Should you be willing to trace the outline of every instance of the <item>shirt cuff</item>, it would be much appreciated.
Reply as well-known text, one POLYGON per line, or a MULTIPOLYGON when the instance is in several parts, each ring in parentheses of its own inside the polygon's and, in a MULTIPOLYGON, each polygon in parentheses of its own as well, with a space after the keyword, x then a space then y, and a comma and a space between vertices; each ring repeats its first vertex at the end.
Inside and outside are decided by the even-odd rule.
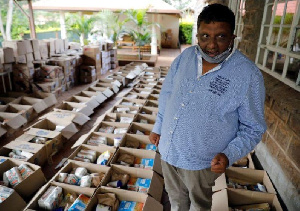
POLYGON ((231 155, 230 151, 227 147, 222 153, 224 153, 227 157, 229 162, 228 167, 232 166, 235 161, 234 160, 231 155))
POLYGON ((156 123, 155 123, 153 128, 152 131, 153 132, 159 135, 161 135, 161 125, 156 123))

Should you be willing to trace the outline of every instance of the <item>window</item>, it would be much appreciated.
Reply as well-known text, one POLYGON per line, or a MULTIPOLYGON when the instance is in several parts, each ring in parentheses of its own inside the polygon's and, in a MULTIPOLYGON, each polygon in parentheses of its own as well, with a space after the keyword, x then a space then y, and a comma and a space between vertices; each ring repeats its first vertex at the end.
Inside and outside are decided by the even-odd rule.
POLYGON ((300 23, 299 19, 300 13, 300 0, 267 0, 265 5, 264 12, 258 45, 257 53, 255 62, 260 69, 264 71, 293 88, 300 91, 300 23))
POLYGON ((245 1, 247 0, 230 0, 228 6, 229 4, 229 8, 234 12, 235 16, 235 20, 236 24, 235 26, 235 30, 234 34, 237 36, 234 43, 235 47, 238 47, 238 45, 242 38, 242 33, 244 25, 243 18, 243 17, 245 14, 245 1))

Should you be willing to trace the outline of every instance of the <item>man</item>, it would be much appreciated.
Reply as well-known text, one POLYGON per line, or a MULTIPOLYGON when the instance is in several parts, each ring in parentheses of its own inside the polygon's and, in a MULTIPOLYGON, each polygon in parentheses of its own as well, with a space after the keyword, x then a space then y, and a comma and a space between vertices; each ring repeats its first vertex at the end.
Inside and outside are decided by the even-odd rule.
POLYGON ((198 30, 198 45, 188 48, 175 59, 163 84, 159 100, 159 112, 152 132, 150 136, 150 141, 158 146, 162 160, 162 165, 166 188, 169 195, 172 210, 184 211, 189 210, 210 210, 212 202, 212 186, 216 178, 228 167, 251 151, 261 139, 262 135, 266 129, 264 118, 264 100, 265 96, 263 78, 256 65, 240 52, 233 49, 234 38, 235 18, 233 13, 228 7, 218 4, 213 4, 204 8, 198 18, 197 26, 198 30))

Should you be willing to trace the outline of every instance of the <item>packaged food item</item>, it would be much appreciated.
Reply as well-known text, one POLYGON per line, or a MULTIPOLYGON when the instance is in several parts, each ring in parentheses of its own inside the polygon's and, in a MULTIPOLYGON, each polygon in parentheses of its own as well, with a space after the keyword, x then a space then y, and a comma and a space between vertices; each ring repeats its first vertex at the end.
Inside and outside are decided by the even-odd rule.
POLYGON ((140 202, 126 201, 121 201, 118 211, 142 211, 143 209, 144 204, 140 202))
POLYGON ((126 140, 126 145, 125 143, 126 147, 135 148, 139 148, 140 144, 139 141, 135 140, 128 140, 130 139, 126 140))
POLYGON ((128 129, 126 128, 117 128, 114 130, 114 134, 125 134, 126 133, 128 129))
POLYGON ((139 130, 137 130, 136 133, 138 135, 146 135, 144 133, 139 130))
POLYGON ((141 118, 140 123, 148 124, 148 121, 146 119, 142 119, 141 118))
POLYGON ((68 184, 74 185, 78 185, 80 181, 80 177, 79 179, 75 174, 68 174, 68 175, 64 182, 68 184))
POLYGON ((115 170, 111 176, 111 181, 116 181, 120 180, 122 182, 122 186, 128 185, 127 184, 130 179, 130 175, 129 174, 121 173, 120 173, 116 171, 115 170))
POLYGON ((125 97, 132 99, 137 99, 139 97, 137 95, 133 94, 129 94, 125 97))
POLYGON ((156 151, 157 149, 157 147, 153 144, 147 144, 145 149, 148 150, 156 151))
POLYGON ((117 108, 116 111, 118 113, 126 113, 130 111, 130 108, 126 107, 127 108, 120 107, 122 108, 117 108))
POLYGON ((261 203, 259 204, 255 204, 245 205, 237 206, 233 207, 233 211, 241 211, 239 210, 244 211, 270 211, 271 209, 269 204, 267 203, 261 203))
POLYGON ((128 182, 127 187, 128 190, 134 191, 138 191, 137 179, 139 178, 133 177, 132 176, 128 182))
POLYGON ((137 114, 139 112, 136 110, 130 110, 132 111, 128 111, 127 113, 132 114, 137 114))
POLYGON ((111 187, 118 188, 122 187, 123 185, 121 180, 115 180, 117 181, 112 181, 107 184, 107 186, 111 187))
POLYGON ((120 119, 120 123, 130 123, 128 124, 132 123, 133 119, 134 118, 128 117, 121 117, 120 119))
POLYGON ((9 157, 21 160, 26 160, 28 159, 24 156, 18 155, 13 152, 10 152, 9 155, 9 157))
POLYGON ((115 127, 111 126, 102 126, 98 131, 98 132, 109 133, 111 134, 111 132, 112 134, 115 129, 115 127))
POLYGON ((96 211, 111 211, 111 207, 109 206, 104 205, 100 204, 98 204, 96 208, 96 211))
POLYGON ((76 193, 67 193, 59 205, 59 208, 54 211, 65 211, 69 209, 70 207, 74 202, 77 198, 77 197, 76 193))
POLYGON ((122 102, 121 105, 129 106, 133 106, 133 103, 131 102, 122 102))
POLYGON ((34 173, 34 172, 29 166, 25 164, 21 164, 18 168, 19 171, 23 179, 25 179, 33 173, 34 173))
POLYGON ((83 176, 87 175, 88 171, 86 168, 82 167, 78 167, 77 169, 76 167, 75 174, 78 178, 82 178, 83 176))
POLYGON ((99 146, 100 144, 104 144, 107 145, 107 137, 97 136, 92 136, 91 139, 90 138, 87 142, 88 145, 99 146))
POLYGON ((115 194, 113 193, 105 193, 103 194, 97 194, 98 204, 100 204, 106 206, 111 207, 111 211, 117 211, 117 210, 119 206, 119 201, 115 194))
POLYGON ((138 178, 136 182, 136 184, 138 187, 138 192, 146 193, 147 194, 149 188, 151 183, 151 179, 138 178))
POLYGON ((80 181, 80 186, 83 187, 91 187, 92 183, 92 177, 90 175, 86 175, 82 177, 80 181))
POLYGON ((10 185, 13 187, 14 187, 23 181, 23 179, 18 169, 18 167, 14 167, 4 173, 8 180, 10 185))
POLYGON ((90 198, 82 194, 79 195, 79 196, 71 206, 68 210, 69 211, 84 211, 87 206, 88 202, 89 202, 90 198))
POLYGON ((1 203, 9 197, 14 191, 13 189, 0 185, 0 203, 1 203))
POLYGON ((111 155, 111 154, 108 150, 104 152, 98 157, 97 162, 97 164, 104 165, 106 165, 111 155))
POLYGON ((115 137, 114 140, 114 147, 119 147, 120 143, 121 143, 122 137, 115 137))
POLYGON ((126 164, 133 165, 134 163, 135 157, 133 155, 125 153, 121 153, 123 154, 120 154, 117 160, 117 162, 121 163, 120 162, 122 161, 126 163, 126 164))
POLYGON ((154 161, 154 159, 146 158, 140 159, 142 158, 136 158, 134 162, 134 167, 138 168, 153 169, 154 161))
POLYGON ((78 152, 76 156, 81 158, 88 159, 93 163, 96 159, 96 152, 92 150, 80 150, 80 152, 78 152))
POLYGON ((68 173, 59 173, 58 177, 58 181, 62 183, 64 182, 68 175, 68 173))
POLYGON ((91 163, 91 160, 89 159, 79 157, 75 156, 77 157, 74 157, 74 160, 85 162, 87 162, 91 163))
POLYGON ((62 188, 60 187, 54 186, 50 186, 47 190, 38 201, 38 204, 41 209, 50 210, 56 209, 62 200, 63 196, 62 192, 62 188))
POLYGON ((99 173, 93 173, 91 174, 92 180, 92 186, 97 187, 99 186, 102 180, 105 175, 105 173, 101 173, 103 172, 99 173))

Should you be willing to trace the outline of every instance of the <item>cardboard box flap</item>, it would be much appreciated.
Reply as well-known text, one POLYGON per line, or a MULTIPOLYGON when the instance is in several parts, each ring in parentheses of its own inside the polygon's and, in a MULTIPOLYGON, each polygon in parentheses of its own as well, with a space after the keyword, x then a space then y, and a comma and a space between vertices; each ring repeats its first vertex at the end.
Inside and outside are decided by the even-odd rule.
POLYGON ((26 123, 27 123, 27 120, 20 114, 12 113, 0 112, 0 121, 3 121, 3 124, 7 125, 12 128, 14 129, 18 129, 19 128, 26 123))
POLYGON ((6 135, 7 130, 6 130, 0 126, 0 137, 4 135, 5 133, 6 135))
POLYGON ((82 135, 74 144, 71 148, 74 149, 72 148, 76 148, 84 143, 84 142, 89 135, 91 133, 87 133, 87 134, 82 135))
POLYGON ((5 210, 13 211, 17 211, 22 210, 26 207, 26 203, 21 197, 14 189, 13 192, 7 199, 0 203, 0 210, 6 211, 5 210))
POLYGON ((38 152, 40 150, 45 146, 41 144, 38 144, 32 143, 25 141, 13 141, 3 147, 10 149, 15 149, 29 152, 34 153, 38 152))
POLYGON ((78 113, 73 120, 74 123, 78 123, 77 124, 82 126, 83 125, 91 119, 87 116, 81 113, 78 113))
POLYGON ((23 97, 23 99, 31 105, 32 105, 34 109, 37 113, 41 113, 43 111, 48 108, 48 107, 44 101, 40 99, 28 97, 23 97))
POLYGON ((63 129, 62 130, 61 132, 64 137, 68 139, 70 139, 73 135, 79 131, 79 130, 76 126, 76 125, 72 123, 70 124, 63 129))
POLYGON ((121 87, 122 84, 117 80, 114 81, 110 83, 113 83, 111 84, 118 86, 116 87, 121 87))
POLYGON ((103 90, 103 94, 109 98, 109 97, 113 96, 114 92, 112 92, 110 88, 106 88, 104 92, 103 90))
POLYGON ((212 204, 211 211, 229 211, 228 202, 228 198, 227 191, 228 190, 224 189, 212 195, 212 204))
POLYGON ((34 136, 38 136, 52 139, 60 135, 62 133, 57 131, 52 131, 43 129, 35 128, 30 128, 26 133, 34 136))
POLYGON ((116 93, 120 92, 119 91, 118 85, 117 87, 114 83, 112 86, 113 91, 116 93))
POLYGON ((39 93, 39 94, 43 99, 45 103, 48 107, 50 107, 56 104, 57 102, 57 100, 54 94, 50 93, 39 93))

